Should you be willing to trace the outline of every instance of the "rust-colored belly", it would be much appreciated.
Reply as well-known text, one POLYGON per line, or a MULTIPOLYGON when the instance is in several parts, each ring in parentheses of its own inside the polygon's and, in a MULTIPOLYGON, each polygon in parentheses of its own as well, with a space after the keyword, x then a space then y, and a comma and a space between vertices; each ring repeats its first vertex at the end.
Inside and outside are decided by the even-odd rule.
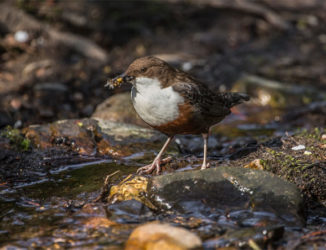
POLYGON ((179 117, 173 121, 161 125, 155 126, 151 126, 154 128, 165 134, 169 135, 182 134, 197 134, 204 133, 208 132, 208 128, 209 128, 208 124, 206 124, 205 119, 202 119, 202 118, 194 109, 192 105, 185 103, 186 104, 179 105, 179 117))

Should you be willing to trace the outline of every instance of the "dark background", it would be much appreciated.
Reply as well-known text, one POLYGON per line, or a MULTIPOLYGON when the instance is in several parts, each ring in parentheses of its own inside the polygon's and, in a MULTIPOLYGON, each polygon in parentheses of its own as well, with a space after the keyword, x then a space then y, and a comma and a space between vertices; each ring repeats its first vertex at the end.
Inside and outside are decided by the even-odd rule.
MULTIPOLYGON (((147 55, 156 55, 187 71, 208 84, 215 90, 230 90, 245 73, 276 81, 282 86, 305 86, 304 90, 299 93, 299 99, 311 88, 319 93, 325 91, 326 81, 326 2, 316 0, 306 0, 214 1, 206 0, 194 1, 58 1, 50 0, 38 1, 18 0, 16 1, 1 1, 0 6, 0 128, 9 125, 19 128, 30 124, 50 122, 60 119, 87 117, 91 116, 98 105, 108 97, 116 93, 128 90, 128 86, 112 91, 102 88, 107 79, 123 71, 135 58, 147 55)), ((326 100, 317 95, 311 95, 306 101, 292 104, 285 102, 283 106, 299 109, 312 102, 326 100)), ((252 87, 253 104, 260 106, 273 105, 262 101, 263 97, 252 87)), ((324 103, 321 108, 314 112, 326 112, 324 103)), ((324 120, 313 124, 325 126, 324 120)))

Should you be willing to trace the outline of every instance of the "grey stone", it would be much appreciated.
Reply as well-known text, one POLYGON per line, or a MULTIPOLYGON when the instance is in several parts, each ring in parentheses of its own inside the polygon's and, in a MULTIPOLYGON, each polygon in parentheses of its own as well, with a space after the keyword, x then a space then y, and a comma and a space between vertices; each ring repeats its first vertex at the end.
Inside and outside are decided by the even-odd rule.
MULTIPOLYGON (((206 207, 223 210, 232 211, 247 210, 251 213, 257 211, 265 211, 276 216, 267 216, 271 222, 292 226, 298 226, 303 224, 304 219, 302 215, 303 205, 301 194, 294 184, 289 183, 282 179, 270 173, 263 171, 242 168, 228 167, 218 167, 211 169, 183 172, 153 177, 150 182, 148 188, 149 194, 156 206, 168 209, 172 208, 176 209, 180 209, 184 212, 199 211, 200 207, 200 203, 206 207)), ((240 219, 248 222, 249 215, 245 218, 240 219)))

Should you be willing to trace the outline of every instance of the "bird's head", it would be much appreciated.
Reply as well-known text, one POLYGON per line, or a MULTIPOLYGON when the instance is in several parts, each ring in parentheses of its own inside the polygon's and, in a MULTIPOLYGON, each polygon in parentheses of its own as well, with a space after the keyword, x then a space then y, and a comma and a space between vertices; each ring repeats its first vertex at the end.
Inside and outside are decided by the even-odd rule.
POLYGON ((171 66, 162 60, 158 58, 151 56, 146 57, 138 58, 130 64, 128 68, 125 72, 118 76, 112 79, 109 79, 106 85, 112 88, 117 87, 124 83, 129 83, 135 85, 137 81, 142 78, 159 79, 163 77, 167 74, 176 71, 171 66))

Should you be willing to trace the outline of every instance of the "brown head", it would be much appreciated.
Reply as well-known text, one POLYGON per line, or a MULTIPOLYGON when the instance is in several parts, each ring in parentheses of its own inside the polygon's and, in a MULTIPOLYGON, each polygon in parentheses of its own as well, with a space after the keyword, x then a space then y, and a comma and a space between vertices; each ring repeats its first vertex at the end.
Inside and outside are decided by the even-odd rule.
POLYGON ((163 86, 168 86, 172 79, 175 75, 176 70, 166 62, 158 58, 151 56, 146 57, 138 58, 131 63, 128 68, 124 73, 117 77, 111 80, 109 80, 106 86, 114 87, 119 86, 123 83, 127 82, 128 83, 134 84, 135 80, 139 77, 154 78, 160 80, 163 86))

